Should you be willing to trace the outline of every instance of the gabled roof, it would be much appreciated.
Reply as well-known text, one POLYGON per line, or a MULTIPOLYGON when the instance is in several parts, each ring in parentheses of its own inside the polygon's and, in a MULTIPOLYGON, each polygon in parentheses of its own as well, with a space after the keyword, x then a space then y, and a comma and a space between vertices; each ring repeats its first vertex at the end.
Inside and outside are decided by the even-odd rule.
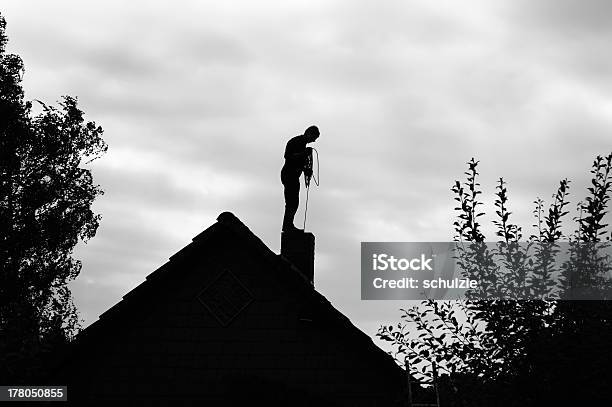
POLYGON ((216 223, 192 239, 192 242, 171 257, 168 262, 146 277, 144 282, 126 294, 121 301, 102 314, 99 319, 78 335, 75 342, 77 348, 85 347, 89 344, 107 340, 130 329, 135 316, 142 316, 151 311, 150 305, 155 302, 171 282, 181 278, 181 267, 173 267, 176 263, 190 256, 196 256, 206 247, 214 244, 218 237, 231 233, 233 244, 248 248, 261 256, 262 261, 267 262, 266 269, 287 288, 303 295, 318 318, 324 319, 327 324, 349 336, 352 346, 361 347, 363 352, 367 352, 389 369, 400 369, 389 355, 373 343, 371 338, 352 324, 350 320, 335 308, 323 295, 316 291, 311 283, 296 267, 283 257, 274 253, 234 215, 228 211, 219 215, 216 223))

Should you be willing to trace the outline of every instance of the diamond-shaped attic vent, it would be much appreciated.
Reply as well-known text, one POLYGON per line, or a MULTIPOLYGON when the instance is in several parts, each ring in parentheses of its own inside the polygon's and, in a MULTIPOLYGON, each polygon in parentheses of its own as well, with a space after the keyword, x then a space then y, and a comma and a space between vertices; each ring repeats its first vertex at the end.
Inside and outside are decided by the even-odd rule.
POLYGON ((216 279, 199 294, 197 298, 223 326, 229 325, 254 299, 252 295, 233 273, 225 269, 216 279))

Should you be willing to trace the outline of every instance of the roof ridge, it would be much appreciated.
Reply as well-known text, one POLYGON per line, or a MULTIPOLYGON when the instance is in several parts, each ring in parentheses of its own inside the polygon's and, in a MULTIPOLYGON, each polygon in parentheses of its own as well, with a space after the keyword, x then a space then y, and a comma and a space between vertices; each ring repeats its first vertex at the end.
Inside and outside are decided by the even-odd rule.
MULTIPOLYGON (((168 261, 147 276, 143 282, 124 295, 120 301, 100 315, 98 319, 80 333, 77 337, 76 345, 81 344, 89 338, 94 337, 96 332, 109 329, 129 317, 127 314, 122 315, 122 311, 139 310, 138 298, 144 296, 158 288, 163 280, 175 274, 167 272, 172 269, 171 265, 183 256, 192 253, 193 247, 202 245, 218 231, 220 227, 225 228, 249 244, 271 265, 271 269, 276 276, 290 279, 285 281, 295 282, 295 288, 311 295, 311 305, 320 308, 333 320, 337 320, 339 326, 352 332, 355 339, 365 344, 373 350, 388 357, 388 354, 374 343, 371 337, 354 325, 351 320, 333 306, 327 298, 318 292, 302 272, 283 256, 275 253, 239 219, 232 212, 223 212, 217 217, 218 221, 194 237, 190 243, 171 256, 168 261), (287 269, 293 271, 288 274, 287 269)), ((389 359, 390 363, 396 363, 389 359)))
MULTIPOLYGON (((281 254, 276 254, 254 233, 237 217, 231 212, 227 211, 220 214, 217 219, 220 224, 228 228, 240 236, 244 238, 252 240, 256 243, 258 250, 262 254, 269 259, 275 261, 282 261, 286 266, 291 268, 298 275, 313 289, 315 289, 308 278, 294 264, 281 254)), ((200 239, 200 234, 193 239, 200 239)))

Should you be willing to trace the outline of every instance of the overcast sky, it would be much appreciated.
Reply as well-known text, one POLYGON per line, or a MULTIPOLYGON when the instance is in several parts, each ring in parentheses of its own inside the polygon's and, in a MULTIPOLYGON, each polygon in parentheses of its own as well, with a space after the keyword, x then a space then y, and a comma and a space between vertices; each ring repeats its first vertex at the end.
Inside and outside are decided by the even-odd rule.
MULTIPOLYGON (((283 199, 279 176, 285 142, 313 123, 320 127, 321 187, 311 190, 307 228, 317 236, 315 287, 358 326, 372 336, 380 323, 396 320, 401 303, 360 301, 359 259, 360 241, 452 241, 453 203, 450 187, 461 176, 470 157, 481 160, 483 199, 491 201, 496 179, 502 175, 509 183, 510 202, 516 221, 530 233, 532 202, 538 195, 548 201, 562 177, 570 177, 573 204, 584 195, 589 168, 594 156, 612 151, 612 23, 612 2, 606 0, 344 1, 48 1, 4 0, 1 10, 8 23, 9 51, 22 55, 26 68, 24 83, 27 98, 53 102, 63 94, 77 95, 87 118, 104 127, 109 153, 93 165, 95 180, 106 192, 94 206, 104 216, 96 238, 76 250, 84 266, 73 288, 85 324, 89 324, 224 212, 232 211, 275 252, 279 249, 283 199)), ((295 221, 301 224, 302 208, 295 221)))

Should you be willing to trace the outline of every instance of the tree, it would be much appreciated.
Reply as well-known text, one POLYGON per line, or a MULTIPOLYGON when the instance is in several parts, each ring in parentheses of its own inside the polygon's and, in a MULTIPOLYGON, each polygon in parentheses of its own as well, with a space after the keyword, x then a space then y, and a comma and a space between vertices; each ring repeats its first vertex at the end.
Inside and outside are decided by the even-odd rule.
POLYGON ((19 56, 6 53, 6 20, 0 14, 0 382, 30 381, 39 372, 45 356, 51 348, 69 341, 80 329, 78 316, 68 285, 80 272, 82 263, 73 257, 73 250, 78 241, 86 241, 95 235, 100 219, 91 209, 92 201, 103 192, 93 181, 91 172, 82 165, 101 156, 108 149, 102 138, 103 129, 92 122, 86 122, 75 98, 68 96, 63 97, 57 108, 40 103, 43 111, 35 116, 32 112, 32 103, 25 100, 21 83, 24 72, 24 66, 19 56))
POLYGON ((444 374, 442 390, 446 395, 446 405, 529 405, 582 404, 609 400, 610 367, 612 356, 609 347, 612 342, 612 307, 609 301, 576 301, 577 296, 612 300, 610 278, 612 271, 610 259, 600 255, 609 245, 610 236, 603 221, 612 191, 612 154, 595 159, 591 172, 593 176, 585 201, 578 204, 579 216, 575 219, 576 229, 572 235, 564 237, 561 227, 563 218, 567 215, 569 180, 562 179, 546 214, 541 199, 535 201, 536 233, 522 243, 522 228, 511 223, 506 184, 502 178, 498 181, 495 204, 497 218, 494 222, 500 241, 492 245, 483 243, 485 239, 477 219, 484 214, 477 209, 480 205, 477 163, 473 158, 468 164, 467 182, 456 181, 452 189, 456 196, 458 216, 454 224, 458 243, 457 265, 467 273, 482 282, 479 292, 468 293, 466 301, 426 301, 417 306, 402 311, 401 322, 395 326, 382 326, 377 335, 394 346, 395 356, 400 364, 407 357, 414 375, 431 378, 431 362, 435 360, 444 374), (567 258, 559 268, 560 281, 554 281, 551 276, 556 267, 554 259, 561 252, 560 239, 566 239, 567 258), (508 298, 509 294, 514 300, 490 298, 508 298))

